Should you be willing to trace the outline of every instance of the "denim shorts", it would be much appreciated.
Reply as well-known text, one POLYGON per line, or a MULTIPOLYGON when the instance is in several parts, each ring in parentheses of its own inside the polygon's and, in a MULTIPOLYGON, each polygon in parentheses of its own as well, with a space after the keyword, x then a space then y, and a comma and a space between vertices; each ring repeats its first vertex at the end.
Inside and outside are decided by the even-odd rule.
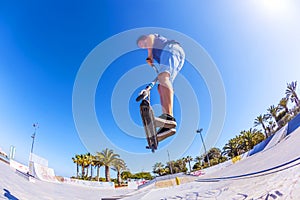
POLYGON ((179 71, 180 71, 184 64, 185 59, 185 55, 184 51, 181 46, 177 43, 170 43, 172 44, 167 44, 164 48, 161 54, 159 68, 158 67, 158 72, 159 74, 165 72, 169 73, 170 75, 170 80, 173 84, 173 82, 179 71))

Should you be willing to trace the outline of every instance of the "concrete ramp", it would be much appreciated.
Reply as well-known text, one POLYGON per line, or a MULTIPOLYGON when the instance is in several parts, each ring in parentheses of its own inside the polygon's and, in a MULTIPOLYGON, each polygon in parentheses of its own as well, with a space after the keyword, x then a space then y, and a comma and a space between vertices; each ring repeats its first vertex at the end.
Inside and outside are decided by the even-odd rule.
POLYGON ((48 167, 48 160, 37 155, 31 153, 30 155, 29 170, 29 174, 34 177, 40 180, 50 182, 59 182, 56 178, 55 176, 54 169, 48 167))
POLYGON ((56 179, 54 171, 52 168, 49 168, 46 166, 41 165, 37 163, 33 163, 33 169, 34 173, 33 175, 34 177, 39 179, 40 180, 50 182, 60 182, 56 179))
POLYGON ((217 167, 213 170, 206 170, 204 175, 200 176, 196 181, 166 188, 155 188, 141 194, 130 196, 124 199, 173 199, 217 199, 221 200, 234 199, 254 200, 293 199, 300 199, 300 129, 299 127, 282 139, 283 133, 286 129, 286 127, 278 132, 276 141, 271 145, 259 152, 238 161, 219 168, 217 167), (280 142, 277 138, 281 138, 280 142))

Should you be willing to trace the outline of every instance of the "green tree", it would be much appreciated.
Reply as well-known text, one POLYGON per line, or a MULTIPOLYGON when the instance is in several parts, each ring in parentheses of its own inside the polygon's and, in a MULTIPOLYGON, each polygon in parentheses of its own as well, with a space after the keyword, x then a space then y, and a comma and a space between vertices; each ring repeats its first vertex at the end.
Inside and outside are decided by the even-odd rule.
POLYGON ((203 159, 203 157, 201 156, 196 156, 194 160, 194 162, 201 164, 201 162, 203 159))
POLYGON ((185 172, 187 171, 185 159, 177 159, 179 160, 167 162, 167 164, 165 168, 166 173, 172 174, 176 173, 185 172))
POLYGON ((281 99, 278 105, 278 109, 281 110, 283 109, 285 112, 285 113, 289 113, 289 110, 287 104, 288 106, 288 101, 289 99, 285 97, 281 99))
POLYGON ((286 124, 290 117, 290 113, 287 105, 288 103, 288 99, 286 98, 282 98, 279 103, 278 106, 278 113, 277 117, 278 123, 277 121, 278 126, 278 130, 279 129, 282 127, 286 124))
POLYGON ((123 171, 121 174, 121 178, 124 180, 126 180, 132 178, 132 173, 129 171, 123 171))
POLYGON ((88 177, 89 172, 89 168, 91 164, 92 161, 91 156, 93 156, 89 153, 86 153, 84 156, 84 167, 86 170, 85 179, 89 178, 88 177))
POLYGON ((193 158, 191 156, 187 156, 185 159, 185 163, 186 161, 189 165, 189 172, 191 172, 191 161, 193 161, 193 158))
POLYGON ((273 118, 276 125, 278 125, 277 122, 278 121, 277 117, 278 107, 276 107, 273 105, 272 105, 267 109, 268 113, 267 115, 269 119, 272 118, 273 118))
POLYGON ((226 143, 224 147, 223 148, 223 153, 229 157, 232 158, 238 155, 239 149, 240 143, 239 145, 239 140, 236 138, 232 138, 234 139, 230 139, 227 144, 226 143))
POLYGON ((86 162, 86 158, 85 154, 80 154, 78 157, 78 161, 81 168, 81 178, 83 179, 85 176, 85 170, 86 162))
POLYGON ((137 173, 132 176, 132 178, 137 179, 139 179, 152 180, 153 178, 150 173, 151 172, 139 172, 141 173, 137 173))
POLYGON ((175 167, 178 168, 178 173, 181 172, 185 172, 186 173, 188 169, 187 170, 186 163, 186 159, 184 158, 182 159, 178 159, 175 163, 175 167))
POLYGON ((194 160, 195 164, 193 166, 193 170, 199 170, 203 167, 201 167, 201 163, 203 160, 203 155, 199 156, 196 156, 194 160))
POLYGON ((165 168, 165 172, 168 174, 178 173, 175 171, 175 161, 170 160, 172 161, 167 162, 165 168))
POLYGON ((96 165, 97 171, 97 181, 99 181, 100 173, 100 169, 103 165, 104 166, 102 159, 102 157, 98 154, 94 156, 94 160, 93 160, 95 167, 96 165))
POLYGON ((254 135, 253 136, 254 146, 253 147, 267 138, 265 136, 261 131, 258 131, 254 129, 255 131, 253 133, 254 135))
POLYGON ((92 179, 93 175, 93 168, 95 165, 95 156, 90 153, 86 153, 88 154, 85 154, 85 163, 86 163, 85 167, 87 171, 86 173, 86 177, 87 177, 89 176, 89 181, 90 180, 92 179), (89 175, 89 169, 90 167, 90 177, 89 175))
POLYGON ((91 181, 93 177, 93 169, 95 169, 96 168, 98 163, 97 162, 95 155, 91 155, 90 160, 91 158, 91 181))
POLYGON ((273 121, 269 121, 267 127, 268 136, 271 136, 275 131, 276 126, 277 124, 273 121))
POLYGON ((125 160, 120 159, 116 159, 113 163, 112 165, 113 167, 112 169, 116 171, 117 171, 117 182, 120 187, 122 181, 121 174, 122 171, 127 169, 126 164, 124 161, 125 160))
POLYGON ((253 135, 254 136, 252 129, 251 129, 247 131, 245 131, 245 130, 241 132, 242 140, 243 144, 243 148, 244 152, 246 152, 252 149, 253 148, 255 143, 254 139, 253 135))
POLYGON ((155 164, 153 167, 153 173, 158 174, 160 176, 164 175, 165 173, 165 169, 164 168, 165 166, 160 162, 156 163, 155 164))
POLYGON ((79 178, 79 167, 81 164, 80 155, 76 154, 75 157, 72 157, 73 162, 76 164, 76 178, 79 178))
POLYGON ((265 124, 266 122, 267 124, 268 116, 266 115, 260 115, 255 119, 254 124, 255 127, 261 125, 265 133, 265 136, 268 137, 268 133, 267 128, 265 124))
POLYGON ((293 101, 296 105, 298 107, 300 106, 299 99, 297 93, 296 94, 297 81, 293 82, 289 84, 288 82, 287 87, 285 94, 286 94, 286 98, 290 99, 292 103, 293 101))
POLYGON ((259 143, 265 139, 264 134, 259 131, 255 129, 250 128, 248 131, 242 131, 241 134, 241 138, 243 145, 242 144, 243 150, 243 152, 246 152, 252 149, 253 149, 254 146, 259 143))
POLYGON ((111 150, 107 148, 101 152, 97 152, 97 156, 101 157, 100 158, 100 159, 105 167, 105 177, 107 182, 110 182, 111 178, 110 180, 110 168, 117 159, 119 159, 120 156, 119 155, 114 153, 113 150, 111 150))
MULTIPOLYGON (((222 154, 220 153, 222 153, 220 149, 215 147, 211 148, 207 153, 208 157, 210 160, 211 165, 214 165, 219 164, 219 163, 222 159, 222 154)), ((206 155, 205 157, 207 157, 206 155)))
POLYGON ((198 170, 202 169, 201 164, 197 162, 193 165, 193 170, 198 170))

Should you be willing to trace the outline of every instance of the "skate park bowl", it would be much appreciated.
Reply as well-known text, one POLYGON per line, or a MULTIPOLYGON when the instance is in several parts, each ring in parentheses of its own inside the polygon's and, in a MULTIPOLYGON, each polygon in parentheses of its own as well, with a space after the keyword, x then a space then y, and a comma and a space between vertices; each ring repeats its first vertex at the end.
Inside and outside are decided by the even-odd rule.
POLYGON ((298 115, 288 124, 282 128, 273 135, 256 146, 251 150, 236 158, 201 171, 195 180, 185 184, 175 185, 170 182, 164 184, 169 186, 168 188, 162 187, 149 186, 139 193, 123 199, 218 199, 222 200, 233 199, 243 199, 247 200, 266 199, 300 199, 300 150, 299 146, 300 140, 300 115, 298 115))
POLYGON ((233 159, 198 172, 194 172, 194 176, 189 175, 179 174, 168 176, 164 179, 156 179, 136 189, 108 189, 85 186, 72 185, 59 182, 46 182, 38 179, 33 182, 26 179, 4 162, 0 162, 0 199, 99 199, 143 199, 147 200, 164 199, 207 199, 234 200, 283 199, 300 199, 300 150, 299 146, 300 142, 300 114, 294 118, 294 119, 268 139, 257 145, 251 150, 233 159), (180 184, 174 180, 179 176, 180 184))

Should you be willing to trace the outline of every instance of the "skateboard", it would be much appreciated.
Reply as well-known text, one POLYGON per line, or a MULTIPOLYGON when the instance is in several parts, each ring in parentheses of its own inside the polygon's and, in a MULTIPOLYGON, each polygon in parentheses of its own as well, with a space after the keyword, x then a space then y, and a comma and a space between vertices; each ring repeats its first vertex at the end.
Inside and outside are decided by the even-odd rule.
POLYGON ((154 112, 150 104, 149 100, 143 99, 140 105, 140 112, 144 128, 145 131, 148 144, 149 145, 145 147, 148 149, 152 149, 150 150, 154 153, 158 146, 158 142, 156 132, 155 120, 154 116, 154 112))
POLYGON ((142 101, 140 104, 140 112, 145 132, 148 145, 146 148, 151 150, 154 153, 158 146, 157 134, 156 129, 155 123, 154 112, 151 106, 150 101, 150 91, 156 83, 157 82, 157 78, 156 78, 149 84, 148 84, 146 88, 140 92, 139 96, 136 99, 137 102, 142 101))

